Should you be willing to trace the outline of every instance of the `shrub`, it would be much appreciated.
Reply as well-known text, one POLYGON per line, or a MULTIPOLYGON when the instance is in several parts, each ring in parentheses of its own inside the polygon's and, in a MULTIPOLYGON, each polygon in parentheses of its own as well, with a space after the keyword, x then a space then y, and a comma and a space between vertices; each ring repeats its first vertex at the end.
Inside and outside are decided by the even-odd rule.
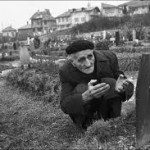
POLYGON ((118 59, 120 70, 125 71, 138 71, 139 69, 139 67, 141 59, 141 54, 137 53, 132 54, 128 53, 124 53, 116 55, 118 56, 118 59))
POLYGON ((40 47, 41 42, 38 36, 35 36, 34 39, 33 44, 34 42, 34 48, 37 49, 40 47))
POLYGON ((0 59, 0 61, 12 61, 20 59, 19 58, 19 56, 15 55, 17 56, 5 56, 0 59))
POLYGON ((117 47, 110 47, 110 49, 112 52, 119 53, 131 53, 129 54, 133 53, 137 53, 141 54, 145 52, 150 52, 150 48, 148 47, 140 46, 136 47, 130 46, 123 47, 125 46, 119 46, 117 47))
POLYGON ((98 50, 109 50, 110 43, 109 40, 104 40, 100 41, 95 45, 95 49, 98 50))
POLYGON ((13 70, 11 74, 10 74, 6 77, 7 83, 8 83, 16 87, 18 87, 25 91, 27 91, 37 96, 39 100, 40 99, 41 99, 45 101, 49 101, 56 105, 57 104, 58 104, 59 95, 58 93, 60 89, 59 83, 58 72, 57 66, 51 63, 47 63, 41 64, 43 63, 37 63, 32 66, 32 68, 23 70, 24 69, 17 69, 13 70))
POLYGON ((92 125, 88 127, 87 131, 85 132, 85 136, 81 137, 73 146, 71 149, 83 149, 87 150, 96 149, 105 149, 103 150, 110 149, 131 149, 130 147, 132 146, 133 150, 134 148, 136 143, 135 142, 136 121, 135 109, 134 108, 126 115, 124 115, 120 117, 106 121, 100 120, 93 122, 93 124, 92 125))
POLYGON ((4 70, 9 69, 13 69, 14 67, 13 66, 9 66, 2 64, 0 64, 0 72, 2 72, 4 70))
POLYGON ((139 42, 134 42, 133 45, 134 47, 143 46, 141 41, 139 42))

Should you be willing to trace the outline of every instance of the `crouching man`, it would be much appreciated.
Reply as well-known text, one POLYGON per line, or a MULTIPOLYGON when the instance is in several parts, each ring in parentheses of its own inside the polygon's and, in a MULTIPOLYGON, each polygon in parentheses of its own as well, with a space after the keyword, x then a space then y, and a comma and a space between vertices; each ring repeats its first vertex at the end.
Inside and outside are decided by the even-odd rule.
POLYGON ((115 54, 109 51, 94 51, 94 45, 92 42, 85 40, 79 40, 81 41, 76 41, 72 43, 66 48, 66 52, 68 55, 68 59, 63 66, 60 67, 59 72, 60 79, 61 83, 61 99, 60 103, 62 111, 70 116, 70 117, 77 126, 85 129, 91 124, 94 119, 102 119, 107 120, 111 118, 115 118, 121 115, 121 110, 122 102, 127 101, 133 94, 134 85, 124 76, 123 72, 119 71, 118 62, 117 58, 115 54))

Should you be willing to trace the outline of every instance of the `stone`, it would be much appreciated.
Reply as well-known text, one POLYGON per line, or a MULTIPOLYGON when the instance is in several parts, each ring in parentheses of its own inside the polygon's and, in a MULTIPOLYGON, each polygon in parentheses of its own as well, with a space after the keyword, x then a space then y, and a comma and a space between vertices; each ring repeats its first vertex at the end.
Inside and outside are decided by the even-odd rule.
POLYGON ((25 47, 21 47, 20 50, 20 61, 21 65, 26 65, 30 63, 30 55, 28 49, 25 47))
POLYGON ((6 69, 8 70, 3 70, 1 74, 2 77, 4 77, 8 75, 13 69, 6 69))

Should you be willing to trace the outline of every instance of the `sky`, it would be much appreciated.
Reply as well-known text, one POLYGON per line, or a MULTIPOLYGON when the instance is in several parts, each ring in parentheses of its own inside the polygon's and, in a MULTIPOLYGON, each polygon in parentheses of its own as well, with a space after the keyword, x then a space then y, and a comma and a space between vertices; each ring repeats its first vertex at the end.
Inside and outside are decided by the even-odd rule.
POLYGON ((44 11, 44 9, 49 9, 52 16, 55 17, 61 14, 69 9, 76 8, 87 7, 87 5, 89 2, 92 7, 97 6, 100 8, 101 4, 101 3, 105 3, 114 5, 118 5, 127 2, 127 1, 120 0, 114 1, 110 1, 104 0, 106 1, 95 0, 77 1, 58 1, 60 0, 54 1, 33 1, 27 0, 29 1, 0 1, 0 31, 10 25, 14 28, 17 29, 27 24, 28 21, 30 24, 30 18, 33 14, 39 10, 40 11, 44 11))

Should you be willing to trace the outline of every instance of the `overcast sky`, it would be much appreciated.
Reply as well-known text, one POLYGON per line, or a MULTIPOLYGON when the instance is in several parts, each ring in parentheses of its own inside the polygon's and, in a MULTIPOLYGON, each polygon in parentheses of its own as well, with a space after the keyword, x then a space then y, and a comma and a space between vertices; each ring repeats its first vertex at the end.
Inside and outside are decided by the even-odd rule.
POLYGON ((27 21, 31 22, 30 21, 30 18, 37 10, 42 11, 45 9, 49 9, 53 17, 55 17, 68 10, 68 9, 75 8, 87 7, 87 4, 90 3, 92 7, 93 6, 98 6, 100 9, 101 3, 105 3, 114 5, 118 5, 122 3, 127 2, 122 0, 112 1, 106 1, 108 0, 102 1, 97 0, 95 1, 90 0, 84 1, 60 1, 56 0, 58 1, 0 1, 0 31, 6 27, 10 25, 14 28, 18 29, 19 28, 25 25, 26 25, 27 21))

